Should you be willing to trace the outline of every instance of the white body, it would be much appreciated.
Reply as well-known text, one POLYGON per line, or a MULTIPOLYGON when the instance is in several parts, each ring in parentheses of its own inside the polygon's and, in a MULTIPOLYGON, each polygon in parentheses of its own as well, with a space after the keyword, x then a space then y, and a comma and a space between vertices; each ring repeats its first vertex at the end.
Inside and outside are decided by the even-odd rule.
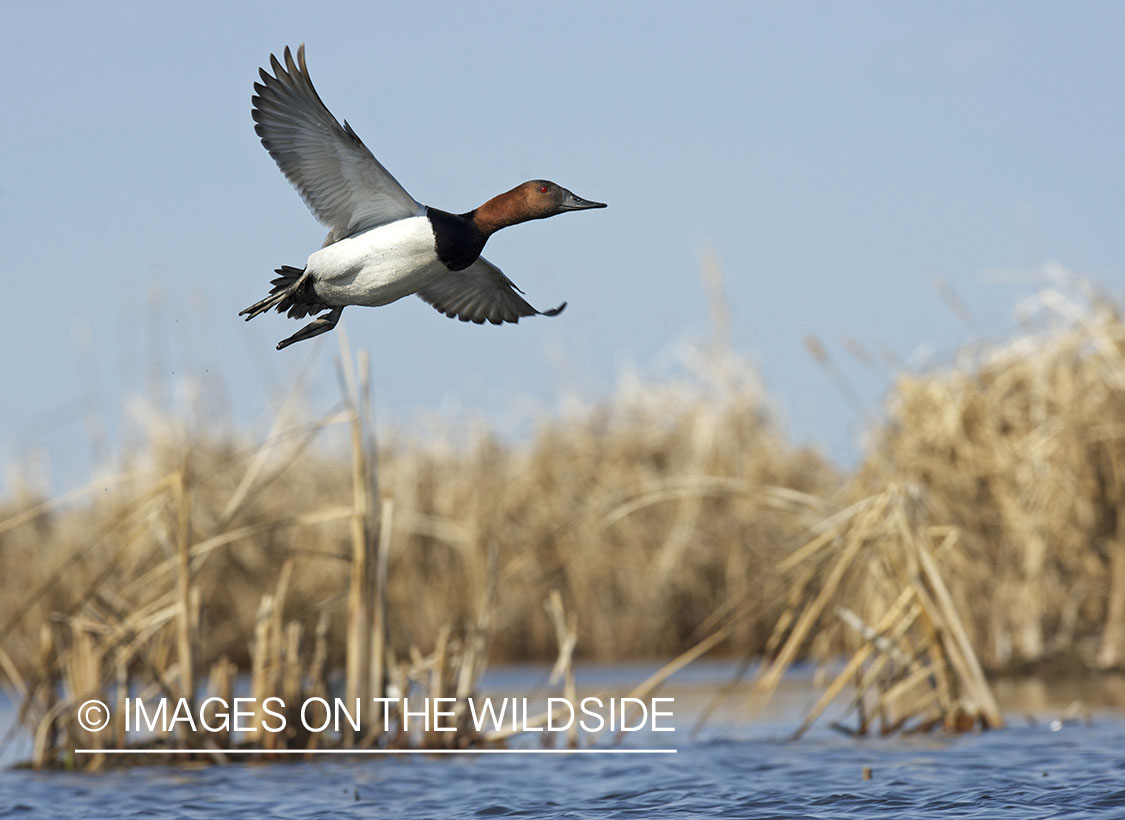
POLYGON ((334 306, 352 305, 377 306, 388 304, 418 291, 449 271, 437 257, 434 231, 427 216, 415 216, 397 220, 334 243, 315 252, 307 259, 307 271, 313 280, 316 294, 322 303, 334 306))

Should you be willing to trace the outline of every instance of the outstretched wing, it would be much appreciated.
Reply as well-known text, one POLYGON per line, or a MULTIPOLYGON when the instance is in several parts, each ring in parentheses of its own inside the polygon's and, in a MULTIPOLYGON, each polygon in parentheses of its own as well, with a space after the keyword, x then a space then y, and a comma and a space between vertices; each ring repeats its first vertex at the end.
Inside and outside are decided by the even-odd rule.
POLYGON ((555 316, 566 307, 566 302, 551 310, 539 311, 519 295, 522 291, 496 267, 482 257, 464 270, 449 273, 440 277, 433 283, 418 291, 418 296, 447 316, 480 324, 486 321, 499 325, 504 322, 516 323, 522 317, 537 315, 555 316))
POLYGON ((378 161, 346 122, 342 127, 321 100, 309 77, 301 44, 295 63, 289 47, 284 50, 284 65, 272 54, 270 59, 273 76, 260 68, 261 83, 255 83, 252 114, 262 143, 319 221, 332 229, 328 240, 335 241, 368 228, 422 213, 423 209, 378 161))

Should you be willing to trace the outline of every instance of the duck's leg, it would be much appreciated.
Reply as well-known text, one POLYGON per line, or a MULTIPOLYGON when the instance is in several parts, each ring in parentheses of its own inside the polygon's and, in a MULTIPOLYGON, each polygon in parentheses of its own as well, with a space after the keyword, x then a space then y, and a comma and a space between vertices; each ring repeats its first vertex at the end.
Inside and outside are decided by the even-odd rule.
POLYGON ((342 306, 333 308, 328 312, 303 327, 296 333, 278 343, 276 349, 281 350, 288 346, 297 342, 309 339, 332 330, 338 322, 344 308, 342 306))

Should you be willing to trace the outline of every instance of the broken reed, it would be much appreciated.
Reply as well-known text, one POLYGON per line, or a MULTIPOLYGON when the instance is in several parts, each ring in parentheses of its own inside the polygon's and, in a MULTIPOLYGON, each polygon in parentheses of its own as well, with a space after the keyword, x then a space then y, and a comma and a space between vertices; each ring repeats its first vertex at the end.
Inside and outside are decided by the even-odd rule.
POLYGON ((1070 665, 1116 667, 1125 661, 1125 328, 1118 306, 1087 284, 1046 290, 1024 304, 1025 324, 1019 336, 1008 343, 964 349, 953 365, 930 373, 901 375, 892 392, 886 420, 868 459, 853 480, 856 495, 868 494, 891 483, 910 483, 924 495, 934 521, 957 528, 965 567, 954 580, 965 600, 965 627, 984 664, 993 669, 1017 668, 1063 657, 1070 665))
POLYGON ((779 594, 787 600, 764 651, 767 659, 753 686, 753 700, 765 703, 794 659, 813 658, 833 670, 831 682, 795 734, 800 735, 847 689, 846 714, 854 713, 854 723, 833 722, 835 728, 852 733, 922 730, 939 724, 954 729, 1001 726, 1002 720, 981 668, 1018 669, 1061 657, 1066 669, 1120 666, 1125 659, 1125 425, 1125 324, 1115 303, 1088 286, 1071 284, 1071 296, 1056 288, 1044 290, 1026 304, 1027 318, 1018 338, 1008 343, 964 349, 953 366, 922 374, 901 374, 891 393, 887 418, 866 460, 838 497, 854 501, 815 529, 813 538, 780 563, 779 594))
POLYGON ((840 647, 846 648, 845 661, 793 735, 799 738, 847 688, 852 689, 845 714, 855 712, 854 729, 838 719, 831 725, 850 734, 866 735, 877 720, 880 732, 923 731, 939 725, 956 732, 973 727, 997 728, 1003 725, 1001 714, 965 629, 961 615, 969 603, 950 589, 944 576, 959 577, 964 568, 957 529, 932 524, 923 499, 911 488, 894 486, 854 504, 824 522, 811 540, 783 561, 779 569, 787 603, 766 646, 766 658, 754 682, 750 697, 759 707, 769 700, 794 660, 811 656, 827 664, 840 658, 840 647))

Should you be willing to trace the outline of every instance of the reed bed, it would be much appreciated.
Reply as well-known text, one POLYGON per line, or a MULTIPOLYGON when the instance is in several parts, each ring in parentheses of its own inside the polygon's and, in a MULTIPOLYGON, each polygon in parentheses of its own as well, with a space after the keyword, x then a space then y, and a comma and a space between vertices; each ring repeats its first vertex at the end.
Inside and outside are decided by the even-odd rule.
POLYGON ((1125 407, 1125 327, 1118 306, 1088 285, 1070 283, 1044 290, 1022 305, 1023 325, 1018 337, 1006 343, 965 348, 949 368, 899 377, 890 397, 887 419, 868 458, 853 480, 855 495, 865 495, 892 483, 911 484, 924 496, 934 521, 957 528, 966 562, 955 580, 968 605, 963 609, 966 631, 986 666, 1000 670, 1041 666, 1055 658, 1071 666, 1120 666, 1125 659, 1125 407))
MULTIPOLYGON (((359 464, 340 443, 351 442, 352 413, 348 410, 302 422, 292 407, 283 407, 264 441, 249 444, 185 435, 171 423, 154 424, 140 457, 70 501, 26 500, 0 517, 0 567, 7 591, 0 601, 5 651, 19 668, 35 665, 39 626, 113 590, 123 608, 135 609, 137 596, 180 578, 174 556, 189 543, 194 586, 207 592, 200 612, 212 648, 197 661, 202 669, 225 653, 242 667, 262 591, 275 585, 285 562, 294 562, 287 602, 311 630, 319 610, 327 606, 342 619, 359 527, 377 530, 377 497, 394 502, 387 584, 388 638, 401 646, 425 641, 448 622, 472 619, 494 551, 500 586, 493 651, 496 658, 551 658, 555 650, 552 624, 539 605, 557 587, 578 612, 597 614, 581 621, 579 638, 586 658, 650 657, 681 649, 720 602, 767 596, 768 579, 762 570, 789 550, 794 539, 828 510, 824 498, 839 482, 832 468, 816 454, 789 446, 777 429, 750 368, 730 361, 718 377, 711 359, 701 355, 679 380, 656 386, 626 379, 613 401, 577 410, 539 430, 525 445, 505 445, 481 430, 462 448, 432 435, 424 441, 386 436, 378 457, 378 486, 356 477, 375 463, 359 464)), ((769 624, 761 620, 741 626, 732 647, 749 651, 760 645, 769 624)), ((329 648, 337 659, 344 648, 332 639, 329 648)))
MULTIPOLYGON (((392 438, 379 450, 373 441, 363 359, 353 364, 345 347, 340 354, 344 409, 308 422, 291 401, 280 409, 265 440, 249 445, 186 434, 188 427, 157 417, 145 448, 121 470, 71 498, 21 501, 0 518, 0 567, 6 586, 0 605, 0 668, 24 698, 27 722, 36 728, 36 765, 58 762, 67 749, 97 741, 74 724, 73 707, 88 697, 197 697, 205 690, 225 698, 240 675, 249 678, 252 696, 282 690, 299 699, 331 690, 346 698, 378 696, 387 689, 463 696, 474 691, 486 658, 566 658, 557 672, 569 691, 575 684, 567 669, 579 645, 585 657, 654 657, 682 648, 731 601, 767 600, 768 567, 786 551, 792 538, 824 514, 823 496, 838 480, 826 462, 783 441, 751 368, 724 355, 688 349, 682 377, 656 387, 626 379, 613 402, 572 410, 558 423, 544 425, 526 446, 505 445, 483 432, 465 446, 392 438)), ((728 646, 751 652, 768 629, 768 607, 727 634, 728 646)), ((256 739, 300 747, 311 738, 255 735, 256 739)), ((462 733, 444 743, 488 742, 462 733)), ((417 745, 435 740, 402 737, 393 742, 417 745)), ((385 736, 339 742, 390 742, 385 736)))
POLYGON ((779 592, 788 601, 764 650, 766 659, 751 691, 757 705, 767 702, 788 666, 797 658, 818 660, 832 672, 823 695, 795 733, 800 736, 839 697, 855 724, 833 721, 834 728, 850 733, 886 732, 1000 726, 1004 721, 983 672, 1118 667, 1125 659, 1125 429, 1125 324, 1115 303, 1091 286, 1071 279, 1037 294, 1020 308, 1024 318, 1017 337, 1005 343, 966 346, 949 366, 899 375, 889 395, 886 417, 865 460, 837 497, 848 505, 813 530, 812 538, 779 563, 779 592))
MULTIPOLYGON (((486 551, 482 582, 461 594, 471 605, 471 618, 446 609, 448 619, 422 642, 389 639, 388 582, 396 503, 380 496, 374 444, 369 431, 365 356, 353 364, 345 347, 341 364, 348 408, 303 431, 280 462, 270 459, 268 446, 245 458, 224 460, 238 466, 237 475, 226 476, 230 493, 219 495, 195 448, 171 448, 171 473, 115 479, 115 494, 78 513, 81 527, 92 513, 97 526, 71 532, 75 543, 56 564, 22 588, 10 586, 0 665, 23 700, 19 719, 35 736, 31 766, 97 769, 116 759, 99 753, 77 756, 75 749, 142 748, 149 762, 165 760, 164 748, 196 748, 195 757, 223 762, 240 749, 313 750, 325 742, 341 748, 444 748, 504 742, 513 732, 470 727, 466 707, 486 667, 498 586, 497 550, 486 551), (303 505, 268 520, 244 520, 246 508, 287 469, 317 431, 336 423, 346 424, 351 453, 348 491, 337 504, 303 505), (380 716, 375 699, 454 700, 455 732, 440 732, 418 717, 411 732, 402 705, 393 704, 380 716), (313 732, 295 710, 311 698, 331 702, 362 705, 341 727, 313 732), (272 545, 270 540, 289 530, 330 531, 327 549, 272 545), (93 697, 112 705, 112 722, 105 730, 87 731, 80 706, 93 697), (337 577, 335 590, 302 589, 304 603, 296 603, 304 569, 316 581, 323 564, 337 577), (38 642, 30 665, 20 654, 20 627, 25 621, 36 624, 38 642), (239 697, 253 705, 240 719, 231 712, 239 697), (254 607, 250 619, 236 623, 239 603, 254 607), (135 702, 141 701, 152 724, 145 733, 135 702), (206 699, 219 700, 208 713, 206 699), (253 557, 236 555, 238 545, 253 557)), ((53 503, 31 506, 2 523, 6 560, 31 559, 34 538, 53 536, 53 503)), ((565 680, 567 695, 574 694, 575 619, 555 589, 545 601, 558 653, 555 672, 565 680)))
POLYGON ((848 687, 852 690, 848 712, 855 711, 856 725, 850 729, 839 718, 831 725, 850 734, 866 735, 877 720, 880 733, 927 730, 939 725, 958 732, 974 727, 999 728, 1004 722, 965 628, 961 614, 970 608, 960 585, 951 591, 945 576, 959 578, 967 569, 956 528, 934 524, 923 500, 912 488, 894 486, 854 504, 824 522, 812 539, 784 560, 779 567, 788 596, 787 607, 778 620, 765 650, 769 661, 762 665, 750 695, 759 704, 770 699, 793 660, 808 656, 824 660, 840 658, 842 646, 848 657, 793 735, 799 738, 848 687))
MULTIPOLYGON (((364 357, 341 350, 342 409, 317 418, 298 407, 299 385, 259 441, 199 432, 210 426, 153 414, 145 445, 88 487, 60 499, 11 498, 0 512, 0 672, 22 694, 40 765, 59 762, 66 749, 96 741, 74 726, 70 707, 87 696, 223 694, 246 680, 253 693, 376 695, 387 692, 474 693, 487 659, 558 659, 557 680, 574 692, 573 658, 678 657, 632 694, 655 692, 671 672, 710 651, 765 659, 754 694, 763 703, 794 659, 815 659, 835 671, 802 731, 847 689, 857 732, 1002 725, 983 671, 1069 653, 1088 663, 1120 666, 1125 648, 1125 549, 1121 481, 1125 360, 1125 325, 1108 299, 1069 300, 1051 290, 1034 302, 1033 321, 1016 341, 967 349, 949 367, 900 376, 889 396, 887 418, 864 462, 851 476, 787 441, 752 368, 722 344, 681 350, 681 375, 658 384, 625 377, 612 399, 594 406, 568 405, 522 443, 504 443, 482 426, 373 439, 364 357)), ((454 736, 340 736, 332 742, 422 745, 500 742, 461 730, 454 736)), ((259 740, 298 749, 324 738, 263 736, 259 740)))

